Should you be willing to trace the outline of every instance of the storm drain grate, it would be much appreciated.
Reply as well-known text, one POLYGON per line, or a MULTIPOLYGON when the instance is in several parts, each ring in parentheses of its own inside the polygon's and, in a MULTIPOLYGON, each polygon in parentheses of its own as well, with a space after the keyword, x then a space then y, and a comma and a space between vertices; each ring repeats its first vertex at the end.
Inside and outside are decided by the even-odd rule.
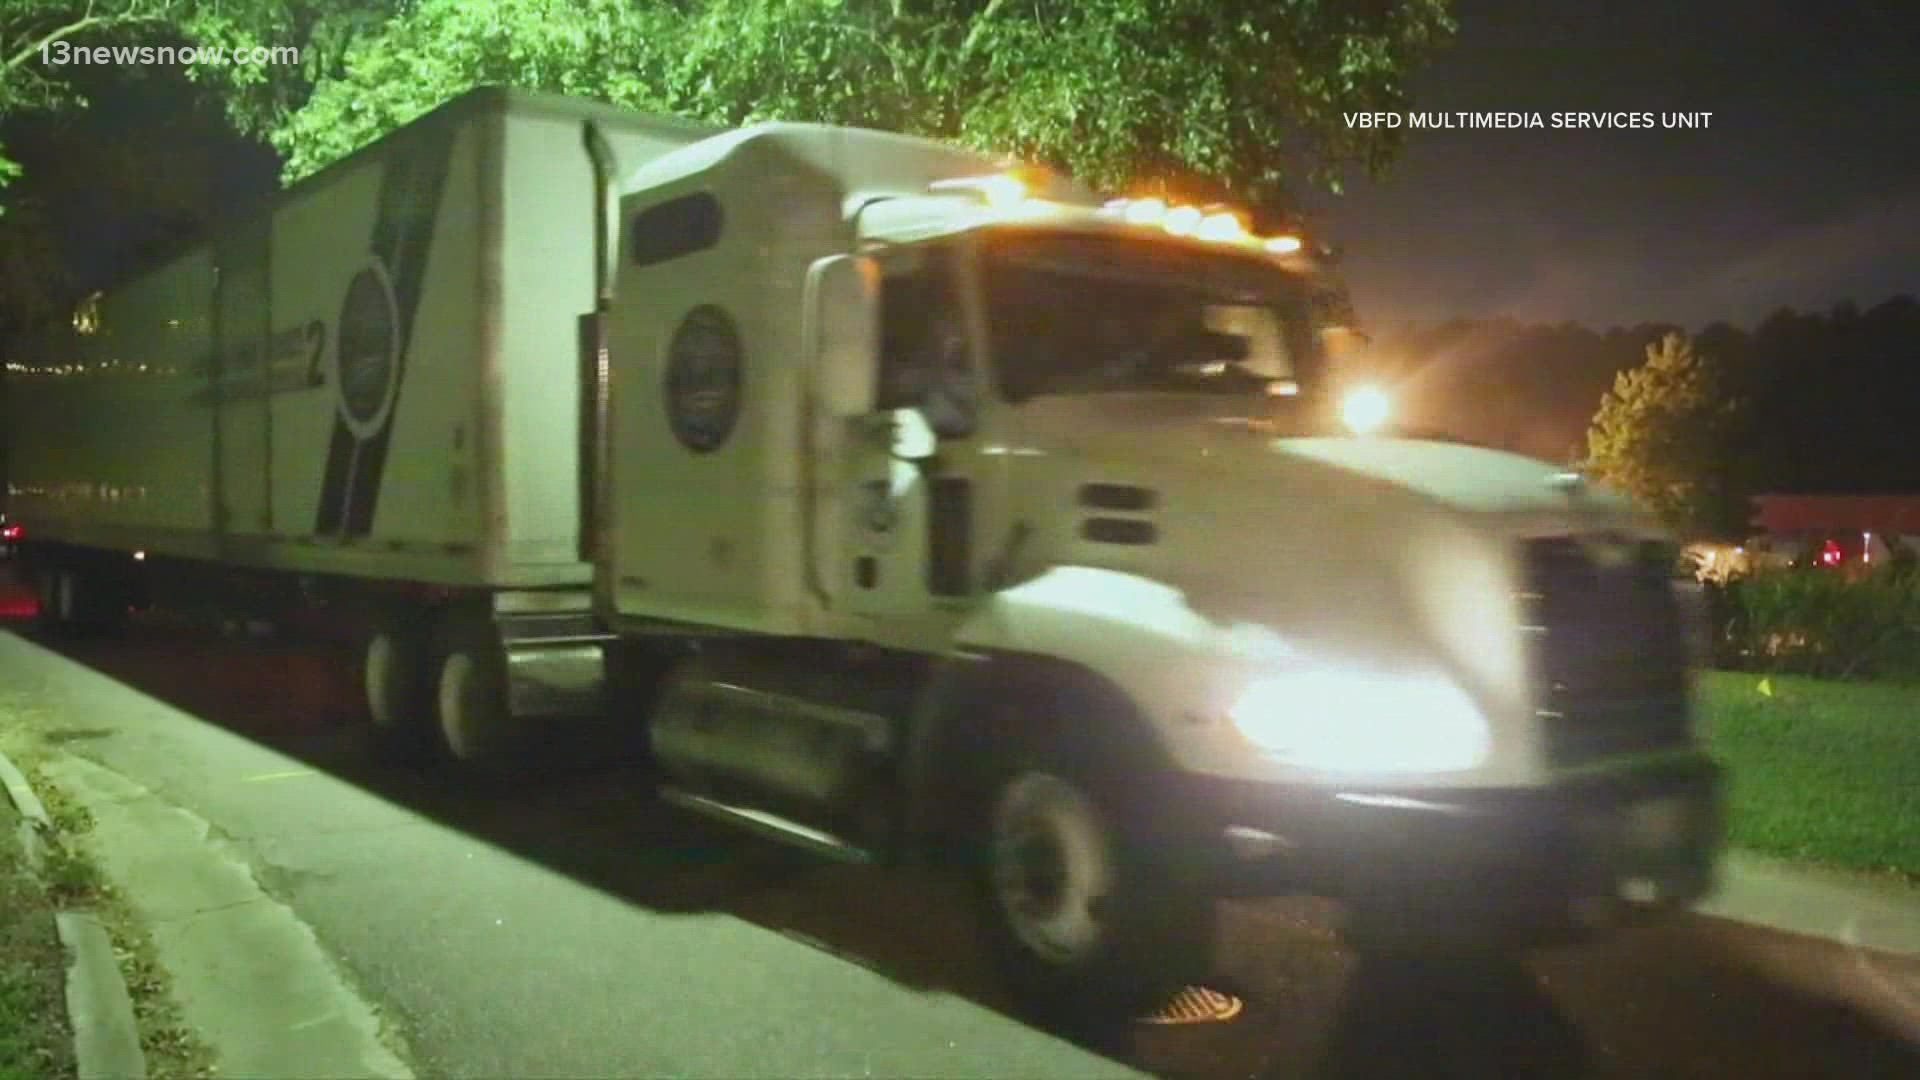
POLYGON ((1176 993, 1167 1004, 1160 1009, 1138 1019, 1141 1024, 1166 1025, 1179 1025, 1228 1022, 1236 1018, 1244 1008, 1244 1000, 1234 995, 1202 986, 1189 986, 1176 993))

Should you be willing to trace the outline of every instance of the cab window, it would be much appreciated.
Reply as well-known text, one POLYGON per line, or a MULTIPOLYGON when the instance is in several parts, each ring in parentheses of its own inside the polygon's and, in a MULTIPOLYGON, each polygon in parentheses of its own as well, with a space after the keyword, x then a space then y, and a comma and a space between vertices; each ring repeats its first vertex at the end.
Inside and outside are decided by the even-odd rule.
POLYGON ((962 437, 973 432, 978 420, 978 389, 953 251, 934 248, 894 259, 884 268, 881 302, 882 341, 878 401, 882 409, 919 408, 936 434, 944 438, 962 437))

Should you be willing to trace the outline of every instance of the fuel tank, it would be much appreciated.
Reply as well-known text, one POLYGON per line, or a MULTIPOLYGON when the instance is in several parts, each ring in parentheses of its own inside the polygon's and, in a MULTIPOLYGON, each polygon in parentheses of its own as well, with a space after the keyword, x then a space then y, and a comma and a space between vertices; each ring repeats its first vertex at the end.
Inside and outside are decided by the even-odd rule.
POLYGON ((877 693, 869 674, 820 666, 796 666, 795 658, 783 656, 702 655, 689 658, 669 677, 650 722, 650 739, 656 762, 671 781, 684 788, 787 805, 796 804, 829 814, 852 807, 888 759, 895 729, 884 708, 889 695, 877 693))

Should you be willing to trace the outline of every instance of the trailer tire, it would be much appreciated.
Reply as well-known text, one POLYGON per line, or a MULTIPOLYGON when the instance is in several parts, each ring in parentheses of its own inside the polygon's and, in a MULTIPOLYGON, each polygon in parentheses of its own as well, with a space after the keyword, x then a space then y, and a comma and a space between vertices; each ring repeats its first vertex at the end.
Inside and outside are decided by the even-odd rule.
POLYGON ((40 567, 36 574, 36 589, 39 595, 39 622, 45 631, 57 636, 76 636, 116 630, 124 624, 128 615, 126 602, 120 598, 114 582, 96 574, 87 574, 72 566, 49 565, 40 567))
POLYGON ((1037 1016, 1068 1023, 1134 1018, 1160 1006, 1179 988, 1210 974, 1218 923, 1214 897, 1168 855, 1181 847, 1159 836, 1125 772, 1059 746, 1015 746, 988 772, 975 866, 990 946, 1019 1004, 1037 1016))
POLYGON ((440 751, 449 760, 468 768, 492 768, 503 764, 515 729, 509 709, 505 651, 488 612, 456 606, 444 612, 434 652, 437 659, 433 712, 440 751))
POLYGON ((38 565, 33 568, 33 578, 37 601, 37 625, 44 632, 57 635, 67 629, 62 616, 63 611, 71 608, 68 598, 62 596, 63 573, 59 568, 48 565, 38 565))
POLYGON ((376 749, 383 757, 408 764, 421 764, 433 755, 433 732, 430 724, 434 708, 429 665, 433 655, 427 634, 419 628, 428 613, 418 612, 412 620, 398 614, 382 619, 368 639, 363 654, 363 674, 366 705, 376 749))

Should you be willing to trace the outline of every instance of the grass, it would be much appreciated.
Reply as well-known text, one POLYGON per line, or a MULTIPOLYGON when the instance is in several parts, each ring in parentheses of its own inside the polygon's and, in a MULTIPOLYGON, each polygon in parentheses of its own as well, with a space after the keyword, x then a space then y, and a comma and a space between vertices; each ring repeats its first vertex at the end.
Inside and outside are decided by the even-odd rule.
POLYGON ((1887 872, 1920 882, 1920 689, 1908 686, 1718 672, 1705 675, 1701 684, 1700 707, 1713 751, 1732 771, 1729 810, 1732 843, 1751 850, 1848 869, 1887 872))
POLYGON ((28 867, 15 827, 18 818, 0 795, 0 1080, 30 1080, 73 1075, 75 1067, 64 999, 65 955, 53 923, 53 904, 28 867))

